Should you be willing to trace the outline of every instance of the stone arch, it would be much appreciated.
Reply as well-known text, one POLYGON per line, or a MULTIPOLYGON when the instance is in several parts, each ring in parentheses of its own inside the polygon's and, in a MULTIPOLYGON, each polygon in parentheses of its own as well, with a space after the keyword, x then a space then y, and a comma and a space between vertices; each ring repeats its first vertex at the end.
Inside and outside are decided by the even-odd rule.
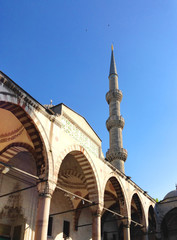
POLYGON ((14 155, 19 152, 20 152, 21 148, 23 151, 28 151, 32 153, 34 156, 35 154, 35 152, 33 148, 29 145, 25 143, 21 142, 17 142, 13 143, 4 148, 1 152, 0 150, 1 158, 3 154, 8 152, 8 150, 12 148, 12 151, 14 151, 14 153, 10 153, 10 151, 8 154, 13 156, 14 155))
MULTIPOLYGON (((124 209, 123 214, 127 216, 128 216, 128 203, 126 193, 123 185, 121 181, 118 177, 118 176, 113 173, 110 173, 105 180, 103 185, 104 193, 106 189, 106 184, 108 183, 109 179, 114 188, 116 192, 118 198, 120 202, 124 207, 124 209)), ((103 193, 103 197, 104 199, 104 195, 103 193)))
POLYGON ((172 209, 177 208, 176 205, 177 204, 172 203, 174 204, 173 206, 167 202, 165 205, 164 203, 165 207, 164 206, 163 211, 159 210, 161 209, 160 206, 162 204, 158 203, 156 205, 156 211, 159 215, 158 216, 158 223, 157 227, 158 231, 160 231, 160 227, 162 223, 163 220, 167 214, 167 213, 171 211, 172 209))
MULTIPOLYGON (((1 152, 0 150, 0 161, 4 162, 5 163, 10 159, 8 158, 12 158, 20 152, 25 151, 25 152, 28 151, 35 157, 35 152, 33 148, 29 145, 25 143, 21 142, 16 142, 14 143, 13 143, 4 148, 1 152)), ((0 168, 4 168, 4 165, 0 164, 0 168)))
POLYGON ((141 198, 138 192, 136 190, 134 191, 133 192, 131 198, 130 205, 131 219, 143 225, 142 227, 133 222, 131 222, 131 238, 134 239, 142 239, 142 236, 145 232, 146 234, 147 224, 145 216, 145 213, 141 198), (133 209, 136 209, 136 211, 134 214, 133 209), (133 235, 135 234, 136 236, 133 235), (134 207, 133 205, 134 203, 134 207))
POLYGON ((39 176, 45 176, 47 175, 49 170, 48 167, 48 158, 46 149, 46 145, 44 142, 44 137, 42 137, 41 132, 38 128, 42 128, 38 120, 35 116, 34 113, 30 107, 25 104, 24 101, 21 101, 14 96, 6 94, 4 96, 2 93, 0 103, 0 108, 8 111, 12 113, 18 120, 26 131, 33 144, 34 148, 33 154, 35 155, 37 170, 38 177, 39 176))
MULTIPOLYGON (((131 204, 134 199, 138 212, 138 213, 141 217, 142 219, 143 216, 143 212, 144 214, 145 215, 144 211, 143 211, 143 207, 142 202, 140 198, 139 193, 136 191, 134 191, 130 199, 132 200, 130 202, 131 204)), ((131 205, 130 203, 130 207, 131 209, 131 205)))
MULTIPOLYGON (((80 220, 83 221, 82 217, 87 218, 91 221, 91 212, 95 210, 89 202, 85 201, 84 202, 80 199, 72 195, 72 193, 82 197, 96 203, 100 202, 99 201, 99 183, 98 178, 95 167, 93 161, 85 149, 82 146, 74 144, 69 146, 60 153, 57 159, 55 170, 55 179, 59 188, 56 188, 52 197, 51 206, 51 215, 55 208, 56 210, 61 213, 60 221, 69 221, 72 225, 73 229, 76 230, 80 220), (62 201, 59 205, 59 199, 57 203, 57 194, 61 196, 62 201), (63 206, 64 200, 71 202, 67 206, 63 206), (62 212, 63 208, 66 212, 64 216, 62 212), (84 213, 85 209, 90 215, 84 213), (81 186, 77 185, 77 184, 81 183, 81 186), (56 192, 60 189, 58 193, 56 192), (62 191, 62 189, 67 191, 62 191)), ((62 229, 58 229, 55 231, 54 229, 54 236, 57 236, 62 229)), ((80 231, 71 231, 71 235, 73 234, 75 235, 80 234, 80 231)), ((57 225, 57 215, 54 220, 57 225)), ((97 204, 93 206, 97 209, 97 204)))
POLYGON ((154 209, 152 205, 150 205, 148 211, 148 236, 149 240, 154 240, 155 238, 156 226, 156 222, 154 209))
POLYGON ((175 207, 173 208, 166 213, 161 223, 161 229, 162 235, 162 239, 176 239, 177 235, 177 207, 175 207))
MULTIPOLYGON (((60 155, 59 154, 58 161, 60 164, 61 165, 63 159, 69 154, 73 155, 80 166, 81 167, 84 174, 88 192, 90 200, 97 203, 100 202, 100 194, 99 180, 95 166, 92 159, 87 152, 82 146, 78 145, 70 145, 72 146, 68 146, 60 155)), ((60 168, 60 165, 58 169, 56 169, 57 173, 55 173, 55 176, 58 176, 60 168)))
POLYGON ((102 234, 103 238, 107 239, 122 239, 125 237, 124 234, 123 227, 125 223, 125 221, 128 217, 128 212, 127 201, 123 184, 119 176, 111 172, 106 178, 103 185, 104 195, 104 206, 110 210, 114 212, 116 212, 122 215, 123 216, 113 215, 115 214, 108 212, 110 211, 103 211, 101 222, 102 228, 102 234))

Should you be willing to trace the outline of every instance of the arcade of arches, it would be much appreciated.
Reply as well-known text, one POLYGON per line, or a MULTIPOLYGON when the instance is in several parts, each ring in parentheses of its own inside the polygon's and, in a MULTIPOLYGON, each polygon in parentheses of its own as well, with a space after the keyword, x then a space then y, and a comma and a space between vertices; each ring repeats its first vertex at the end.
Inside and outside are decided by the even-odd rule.
MULTIPOLYGON (((105 160, 101 147, 101 140, 84 118, 63 104, 55 106, 42 106, 4 74, 0 72, 0 117, 1 121, 0 130, 0 233, 0 239, 23 240, 71 239, 76 240, 100 240, 156 239, 156 215, 154 211, 155 201, 128 177, 105 160)), ((168 235, 170 230, 176 223, 176 209, 166 214, 161 224, 163 240, 168 235)))

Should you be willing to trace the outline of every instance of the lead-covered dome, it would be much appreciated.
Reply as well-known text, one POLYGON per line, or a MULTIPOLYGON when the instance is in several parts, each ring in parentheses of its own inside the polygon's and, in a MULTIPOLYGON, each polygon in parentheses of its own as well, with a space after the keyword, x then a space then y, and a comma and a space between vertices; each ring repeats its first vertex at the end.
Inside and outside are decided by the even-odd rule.
MULTIPOLYGON (((177 190, 176 188, 176 190, 174 190, 170 192, 167 194, 166 195, 164 198, 164 200, 171 198, 173 198, 177 197, 177 190)), ((177 188, 177 185, 176 187, 177 188)))

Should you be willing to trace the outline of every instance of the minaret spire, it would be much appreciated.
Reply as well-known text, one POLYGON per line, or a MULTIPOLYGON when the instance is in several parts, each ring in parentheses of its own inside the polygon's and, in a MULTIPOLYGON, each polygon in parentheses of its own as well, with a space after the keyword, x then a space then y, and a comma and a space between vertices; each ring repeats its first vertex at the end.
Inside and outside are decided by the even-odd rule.
POLYGON ((113 74, 117 74, 116 63, 115 62, 113 48, 113 43, 111 47, 112 50, 111 57, 110 70, 109 75, 113 74))
POLYGON ((121 116, 120 111, 120 103, 122 99, 122 93, 118 88, 118 77, 115 60, 114 55, 113 44, 112 46, 111 61, 110 65, 109 80, 109 91, 106 95, 106 99, 109 105, 109 117, 107 121, 106 122, 106 126, 109 132, 110 140, 109 144, 110 146, 106 154, 106 158, 118 169, 122 172, 124 173, 124 162, 126 161, 127 157, 127 153, 126 149, 123 148, 122 131, 124 126, 124 118, 121 116))

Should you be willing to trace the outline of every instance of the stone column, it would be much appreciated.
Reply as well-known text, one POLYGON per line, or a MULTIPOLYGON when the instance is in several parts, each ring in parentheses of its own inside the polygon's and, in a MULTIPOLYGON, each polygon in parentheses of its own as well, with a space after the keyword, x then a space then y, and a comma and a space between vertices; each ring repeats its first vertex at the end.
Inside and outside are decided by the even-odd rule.
POLYGON ((130 229, 131 221, 129 219, 125 219, 123 220, 124 232, 124 240, 130 240, 130 229))
POLYGON ((38 189, 39 193, 38 204, 36 220, 35 235, 35 240, 47 240, 48 222, 50 210, 50 206, 51 200, 52 195, 55 188, 55 186, 54 184, 47 181, 46 182, 42 182, 38 184, 38 189))
POLYGON ((145 228, 143 240, 148 240, 149 239, 148 234, 148 228, 145 228))
POLYGON ((92 217, 92 240, 101 240, 101 210, 96 210, 98 211, 93 212, 92 217))

